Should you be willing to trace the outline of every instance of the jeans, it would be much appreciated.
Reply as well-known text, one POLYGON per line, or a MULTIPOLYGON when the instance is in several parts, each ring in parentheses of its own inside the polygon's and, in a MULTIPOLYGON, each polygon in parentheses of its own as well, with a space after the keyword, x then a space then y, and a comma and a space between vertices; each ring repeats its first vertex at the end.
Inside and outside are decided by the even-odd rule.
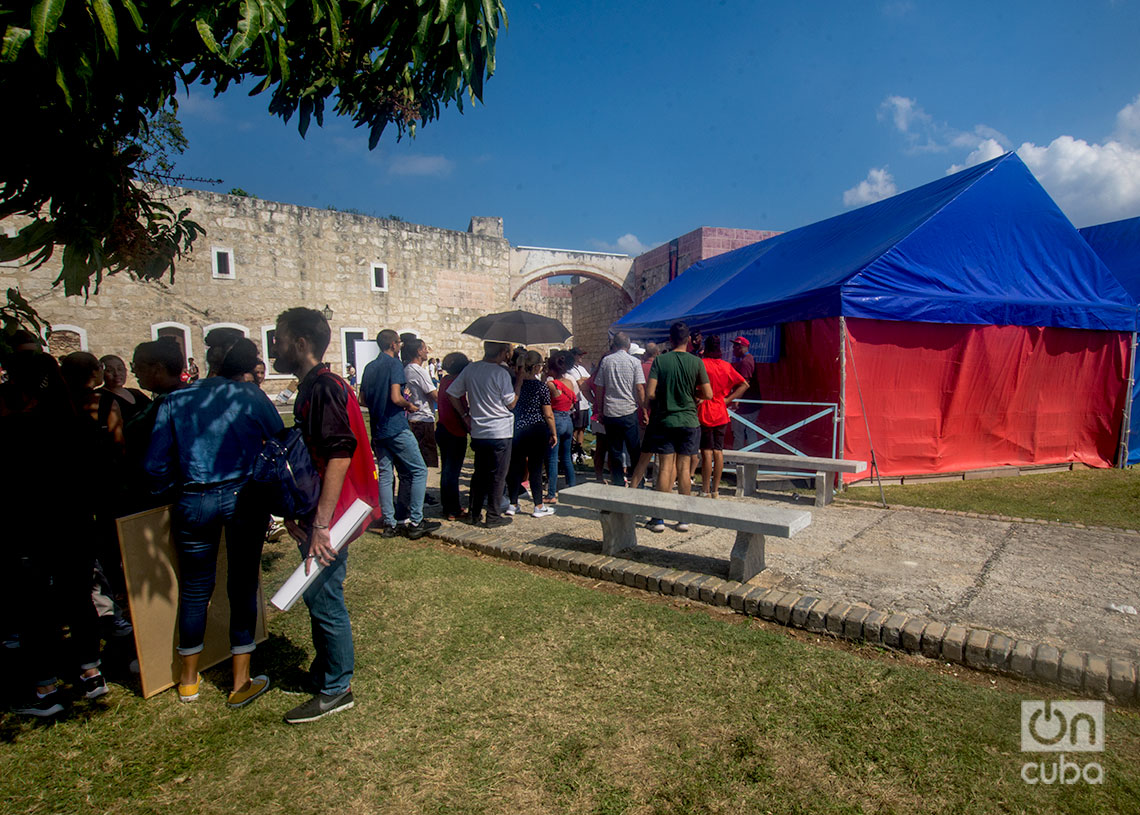
POLYGON ((548 480, 547 489, 547 498, 556 498, 557 490, 559 463, 564 467, 567 487, 575 486, 576 480, 572 458, 573 426, 572 413, 568 411, 554 411, 554 416, 558 442, 556 446, 550 448, 547 455, 548 480))
POLYGON ((459 492, 459 482, 467 446, 467 436, 454 436, 441 424, 436 427, 436 439, 440 455, 440 496, 442 513, 446 516, 458 516, 462 513, 459 492))
POLYGON ((474 470, 470 486, 470 512, 472 521, 478 520, 485 502, 487 506, 487 521, 496 520, 501 516, 503 492, 509 467, 512 444, 512 439, 480 439, 472 438, 471 445, 474 455, 474 470))
POLYGON ((209 602, 215 586, 220 537, 224 529, 227 543, 227 594, 230 606, 230 644, 232 654, 250 653, 255 649, 254 638, 257 616, 257 594, 261 554, 270 513, 254 501, 242 482, 232 481, 183 491, 172 509, 172 534, 179 562, 179 655, 192 655, 202 651, 209 602))
MULTIPOLYGON (((345 545, 339 551, 333 563, 325 567, 302 596, 309 609, 315 657, 310 669, 310 675, 315 689, 321 693, 332 696, 341 694, 350 689, 354 668, 354 649, 351 626, 343 590, 349 547, 345 545)), ((302 556, 308 553, 302 548, 302 556)))
POLYGON ((638 414, 634 412, 625 416, 617 417, 607 417, 603 419, 609 444, 609 452, 611 475, 614 483, 618 483, 620 478, 623 485, 635 466, 640 456, 640 450, 638 414), (630 465, 630 473, 626 473, 622 461, 623 448, 628 454, 630 465))
POLYGON ((390 438, 372 440, 373 450, 378 467, 379 493, 384 525, 391 527, 399 520, 408 518, 412 524, 419 524, 423 518, 423 505, 426 489, 427 471, 416 438, 410 429, 406 428, 390 438), (393 470, 400 472, 399 494, 394 507, 393 496, 393 470))
POLYGON ((512 442, 510 465, 507 484, 509 503, 517 505, 522 489, 521 484, 525 473, 529 473, 531 497, 537 507, 542 504, 542 473, 543 461, 549 446, 550 434, 547 426, 544 422, 523 430, 512 442))

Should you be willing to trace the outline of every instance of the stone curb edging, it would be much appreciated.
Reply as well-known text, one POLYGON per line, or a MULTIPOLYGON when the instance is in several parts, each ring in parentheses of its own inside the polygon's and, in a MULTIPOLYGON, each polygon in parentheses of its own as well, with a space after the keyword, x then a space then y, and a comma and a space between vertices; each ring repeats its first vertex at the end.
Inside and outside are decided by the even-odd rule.
POLYGON ((909 510, 954 516, 1013 523, 1039 525, 1140 535, 1140 530, 1136 529, 1093 525, 1066 521, 1052 521, 1045 519, 1016 517, 937 508, 894 504, 885 507, 879 502, 847 498, 836 495, 834 503, 863 507, 892 510, 909 510))
POLYGON ((687 598, 810 632, 891 648, 930 658, 1058 686, 1122 704, 1140 705, 1140 664, 1015 638, 987 630, 876 610, 864 604, 747 584, 695 572, 678 570, 600 554, 527 543, 508 542, 476 527, 435 530, 430 537, 487 555, 566 572, 660 594, 687 598))

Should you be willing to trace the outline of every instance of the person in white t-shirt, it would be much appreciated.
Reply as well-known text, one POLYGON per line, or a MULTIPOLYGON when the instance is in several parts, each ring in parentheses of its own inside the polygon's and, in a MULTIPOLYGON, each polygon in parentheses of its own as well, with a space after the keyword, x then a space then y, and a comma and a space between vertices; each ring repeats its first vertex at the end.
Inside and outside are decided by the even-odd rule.
POLYGON ((447 397, 469 426, 474 457, 474 470, 470 485, 469 524, 480 523, 484 502, 487 506, 486 527, 491 528, 508 524, 512 519, 501 514, 501 503, 511 455, 514 421, 512 410, 517 402, 524 378, 524 370, 520 368, 513 374, 504 366, 511 354, 510 343, 484 342, 484 359, 464 368, 447 390, 447 397), (468 409, 463 408, 461 399, 467 397, 468 409))
POLYGON ((574 364, 566 374, 567 378, 573 380, 578 391, 577 408, 572 417, 573 427, 572 455, 576 463, 583 463, 586 457, 586 453, 583 446, 584 432, 590 425, 591 403, 584 390, 587 381, 590 377, 590 372, 585 366, 586 351, 580 347, 574 347, 570 351, 573 356, 574 364))
POLYGON ((428 350, 427 344, 421 339, 416 338, 403 346, 401 354, 406 363, 404 369, 408 400, 414 407, 415 411, 409 411, 407 417, 412 431, 415 436, 426 466, 439 467, 438 451, 435 436, 435 408, 438 391, 427 369, 423 366, 428 350))

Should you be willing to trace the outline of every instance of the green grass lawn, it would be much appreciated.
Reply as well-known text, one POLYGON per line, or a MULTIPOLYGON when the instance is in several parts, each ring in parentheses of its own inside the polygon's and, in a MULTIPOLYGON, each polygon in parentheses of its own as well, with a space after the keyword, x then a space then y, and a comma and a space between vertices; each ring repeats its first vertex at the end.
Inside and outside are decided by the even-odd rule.
MULTIPOLYGON (((884 490, 888 504, 935 508, 1135 529, 1140 528, 1140 469, 1099 469, 968 481, 886 486, 884 490)), ((879 488, 867 481, 843 493, 845 497, 861 500, 879 501, 879 488)))
MULTIPOLYGON (((146 702, 119 685, 103 703, 84 704, 55 725, 37 725, 7 715, 0 723, 0 798, 11 813, 372 813, 720 813, 993 812, 1136 813, 1140 795, 1140 713, 1108 709, 1103 786, 1027 786, 1018 775, 1028 756, 1019 752, 1019 701, 1066 694, 978 675, 955 679, 948 667, 878 651, 822 644, 752 620, 476 556, 434 543, 383 540, 370 535, 354 545, 347 589, 357 643, 356 708, 305 727, 288 727, 279 717, 302 698, 282 693, 312 656, 304 607, 270 618, 271 639, 255 654, 255 667, 269 671, 278 687, 243 711, 224 708, 227 669, 209 671, 198 703, 181 705, 170 691, 146 702)), ((275 544, 267 550, 267 591, 272 591, 295 564, 295 549, 275 544)))

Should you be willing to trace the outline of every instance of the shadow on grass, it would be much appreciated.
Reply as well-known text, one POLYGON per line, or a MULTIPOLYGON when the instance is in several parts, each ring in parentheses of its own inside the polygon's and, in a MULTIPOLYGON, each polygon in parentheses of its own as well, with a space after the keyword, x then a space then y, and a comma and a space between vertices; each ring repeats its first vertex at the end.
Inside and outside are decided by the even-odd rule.
MULTIPOLYGON (((729 567, 729 562, 725 559, 709 557, 657 547, 639 545, 620 553, 621 558, 660 567, 711 575, 727 579, 729 567)), ((557 533, 551 533, 528 542, 541 546, 546 546, 592 554, 601 554, 601 548, 598 541, 557 533)), ((676 534, 668 529, 660 536, 663 544, 668 543, 667 535, 672 535, 676 541, 676 534)))
POLYGON ((288 637, 278 634, 270 634, 267 640, 259 645, 254 657, 257 667, 257 672, 267 674, 275 686, 285 691, 306 692, 311 691, 311 682, 308 667, 309 655, 306 650, 294 644, 288 637))

